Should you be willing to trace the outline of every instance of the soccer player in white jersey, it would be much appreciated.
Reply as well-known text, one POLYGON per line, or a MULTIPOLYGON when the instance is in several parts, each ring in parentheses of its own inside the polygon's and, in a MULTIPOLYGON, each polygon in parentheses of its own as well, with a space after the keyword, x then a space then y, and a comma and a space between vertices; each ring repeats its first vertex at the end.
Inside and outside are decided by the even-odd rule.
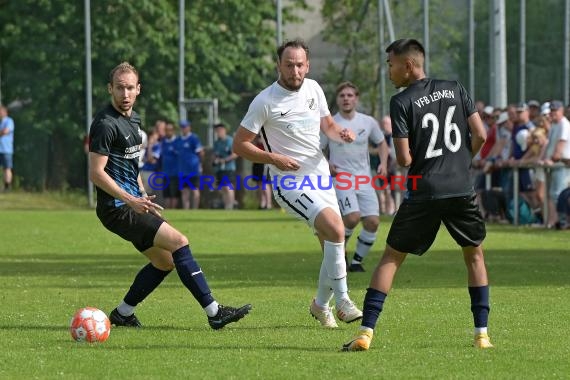
POLYGON ((325 135, 321 133, 321 149, 328 150, 330 171, 332 176, 338 175, 343 176, 343 183, 338 183, 335 178, 335 190, 345 229, 345 245, 361 219, 363 227, 357 239, 356 249, 352 261, 348 267, 349 272, 365 272, 361 262, 368 254, 376 239, 376 235, 379 223, 379 202, 371 179, 366 183, 354 180, 358 176, 370 178, 369 142, 378 145, 380 164, 375 169, 379 175, 385 176, 387 173, 388 147, 383 134, 376 120, 372 117, 356 111, 359 95, 359 89, 350 82, 342 82, 336 88, 336 100, 339 111, 333 118, 337 124, 352 131, 355 135, 355 141, 351 144, 333 142, 325 135), (348 181, 352 185, 345 185, 348 181))
POLYGON ((251 104, 234 137, 233 149, 235 153, 251 161, 268 164, 275 199, 288 213, 307 223, 316 232, 324 254, 319 276, 317 295, 310 305, 310 312, 324 327, 335 328, 337 324, 329 304, 334 294, 337 315, 340 320, 348 323, 361 319, 362 313, 349 298, 348 293, 344 240, 344 228, 332 183, 328 164, 320 148, 320 131, 324 133, 333 141, 351 143, 355 137, 353 133, 335 123, 331 115, 322 89, 316 81, 304 78, 309 70, 309 49, 302 40, 297 39, 283 43, 277 50, 278 80, 258 94, 251 104), (258 133, 261 134, 265 150, 256 147, 252 142, 258 133))

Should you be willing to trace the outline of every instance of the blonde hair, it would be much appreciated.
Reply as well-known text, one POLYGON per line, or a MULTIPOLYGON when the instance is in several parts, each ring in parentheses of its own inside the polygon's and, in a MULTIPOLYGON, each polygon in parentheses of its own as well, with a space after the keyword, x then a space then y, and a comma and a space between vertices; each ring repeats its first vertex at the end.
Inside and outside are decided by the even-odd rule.
POLYGON ((138 81, 139 75, 137 69, 132 65, 128 62, 124 61, 115 67, 110 71, 108 80, 111 85, 113 84, 114 77, 116 73, 118 73, 131 72, 135 74, 137 78, 137 83, 138 81))

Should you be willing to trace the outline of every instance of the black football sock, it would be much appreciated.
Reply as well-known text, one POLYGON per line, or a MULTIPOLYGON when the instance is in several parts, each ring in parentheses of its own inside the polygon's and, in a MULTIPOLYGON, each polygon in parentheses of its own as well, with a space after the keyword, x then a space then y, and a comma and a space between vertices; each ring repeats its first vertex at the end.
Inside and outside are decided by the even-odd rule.
POLYGON ((380 314, 383 308, 383 304, 387 295, 387 294, 372 288, 368 288, 365 296, 363 310, 363 318, 361 323, 361 327, 362 326, 374 329, 380 314))
POLYGON ((175 251, 172 255, 179 276, 182 282, 200 304, 204 308, 215 301, 213 298, 205 277, 201 269, 192 256, 189 246, 187 245, 175 251))
POLYGON ((471 300, 471 310, 473 314, 475 328, 487 327, 488 321, 488 317, 490 309, 489 302, 489 288, 486 284, 486 286, 474 287, 468 287, 469 292, 471 300))
POLYGON ((153 290, 157 288, 164 279, 170 272, 161 270, 155 267, 150 263, 141 269, 135 278, 129 290, 124 298, 125 303, 134 307, 145 299, 153 290))

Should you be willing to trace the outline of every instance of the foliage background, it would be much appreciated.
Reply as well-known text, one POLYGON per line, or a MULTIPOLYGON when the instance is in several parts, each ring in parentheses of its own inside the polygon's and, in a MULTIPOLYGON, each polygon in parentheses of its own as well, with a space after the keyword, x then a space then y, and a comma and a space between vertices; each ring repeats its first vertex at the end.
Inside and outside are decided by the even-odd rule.
MULTIPOLYGON (((16 123, 16 138, 15 172, 19 186, 28 189, 84 189, 86 184, 86 159, 82 144, 85 128, 84 10, 82 1, 48 0, 0 0, 0 86, 3 102, 13 106, 10 112, 16 123)), ((253 96, 275 78, 275 0, 196 0, 186 3, 186 61, 185 86, 188 98, 219 98, 221 120, 232 126, 237 125, 253 96)), ((99 0, 91 2, 93 94, 94 112, 108 101, 106 87, 108 71, 121 60, 128 60, 139 68, 143 91, 135 107, 149 128, 158 117, 177 121, 178 65, 178 0, 99 0)), ((284 28, 296 33, 303 29, 297 26, 318 21, 303 17, 303 11, 312 8, 320 11, 325 26, 320 37, 341 52, 321 75, 314 77, 322 83, 334 111, 334 87, 342 80, 351 80, 360 87, 362 110, 379 116, 379 65, 385 64, 377 36, 377 0, 290 0, 284 2, 284 28)), ((543 101, 554 98, 563 99, 563 2, 555 0, 527 0, 527 74, 526 97, 543 101)), ((430 76, 457 79, 468 86, 467 0, 430 0, 430 76)), ((476 36, 475 99, 489 100, 488 1, 477 0, 475 4, 476 36)), ((508 96, 509 103, 519 101, 519 1, 506 1, 508 96)), ((422 2, 415 0, 390 1, 396 38, 411 37, 423 40, 422 2)), ((394 90, 386 77, 387 89, 384 110, 394 90)), ((189 115, 193 121, 206 116, 198 112, 189 115)))

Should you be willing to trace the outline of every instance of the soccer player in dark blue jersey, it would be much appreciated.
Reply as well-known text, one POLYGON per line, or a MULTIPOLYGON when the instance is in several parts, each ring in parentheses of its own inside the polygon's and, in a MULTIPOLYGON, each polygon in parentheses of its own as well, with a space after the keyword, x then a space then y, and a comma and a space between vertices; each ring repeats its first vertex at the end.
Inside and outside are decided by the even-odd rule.
POLYGON ((140 175, 138 163, 142 141, 141 134, 141 118, 132 108, 140 91, 138 71, 126 61, 117 66, 110 72, 108 90, 111 96, 111 103, 96 115, 90 129, 90 152, 89 175, 97 190, 97 215, 107 229, 132 243, 134 247, 147 257, 150 262, 140 270, 122 302, 110 314, 111 323, 117 326, 142 327, 134 312, 135 307, 147 297, 175 267, 181 280, 206 312, 210 326, 214 329, 218 329, 245 316, 251 308, 250 303, 238 308, 219 305, 212 295, 203 272, 193 257, 188 244, 188 239, 164 220, 160 213, 162 207, 153 202, 153 198, 146 195, 140 175))
POLYGON ((409 168, 406 196, 395 217, 387 238, 385 252, 374 272, 364 300, 363 319, 357 335, 343 346, 344 351, 361 351, 369 348, 376 324, 397 271, 408 254, 422 255, 430 248, 442 222, 457 244, 461 246, 468 273, 468 285, 475 328, 474 346, 480 348, 492 347, 487 332, 489 305, 489 293, 487 273, 481 244, 486 234, 485 226, 476 202, 469 171, 472 158, 480 149, 486 138, 485 129, 469 95, 459 82, 426 78, 423 67, 425 54, 423 46, 415 39, 402 39, 393 42, 387 49, 390 78, 397 88, 407 88, 391 98, 390 108, 393 130, 393 138, 398 164, 409 168))

